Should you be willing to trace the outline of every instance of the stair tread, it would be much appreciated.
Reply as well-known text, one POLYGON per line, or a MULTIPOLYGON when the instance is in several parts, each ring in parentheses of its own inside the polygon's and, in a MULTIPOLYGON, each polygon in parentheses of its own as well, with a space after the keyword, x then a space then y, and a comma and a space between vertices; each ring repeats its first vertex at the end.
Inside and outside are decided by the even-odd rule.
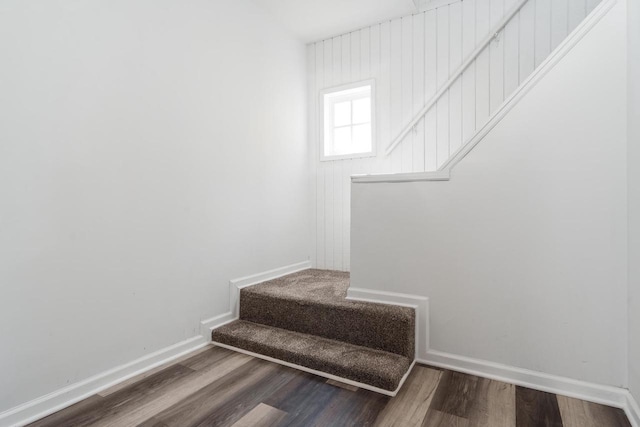
POLYGON ((358 301, 346 300, 350 274, 345 272, 312 269, 308 269, 242 289, 240 296, 240 319, 288 330, 317 336, 398 354, 412 359, 415 352, 415 310, 409 307, 358 301))
POLYGON ((237 320, 212 331, 213 342, 224 344, 326 373, 390 391, 394 391, 411 365, 412 359, 397 354, 320 337, 242 320, 237 320))
POLYGON ((314 269, 308 269, 299 272, 284 276, 242 289, 241 294, 290 301, 294 301, 307 305, 316 304, 339 309, 364 311, 373 314, 408 320, 414 318, 414 310, 409 307, 370 302, 346 300, 349 284, 350 274, 346 272, 314 269))

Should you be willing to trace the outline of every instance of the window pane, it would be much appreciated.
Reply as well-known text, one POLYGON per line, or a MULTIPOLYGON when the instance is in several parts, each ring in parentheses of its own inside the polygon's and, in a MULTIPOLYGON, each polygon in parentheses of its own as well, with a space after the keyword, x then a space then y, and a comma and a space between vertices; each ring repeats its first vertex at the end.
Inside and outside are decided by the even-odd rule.
POLYGON ((334 124, 333 122, 334 127, 340 126, 351 125, 351 102, 347 101, 345 102, 341 102, 334 104, 334 124))
POLYGON ((323 93, 323 121, 322 126, 323 132, 322 151, 324 156, 323 160, 330 160, 332 156, 349 156, 353 154, 358 155, 373 151, 373 129, 372 120, 375 106, 373 96, 373 84, 364 82, 359 86, 350 85, 341 90, 333 90, 323 93))
POLYGON ((371 97, 366 97, 368 98, 363 98, 353 101, 353 124, 367 123, 371 122, 371 97))
POLYGON ((345 127, 343 128, 334 129, 333 150, 332 155, 340 155, 347 154, 351 152, 351 147, 352 143, 351 138, 351 127, 345 127))
POLYGON ((352 152, 357 153, 363 153, 368 152, 372 150, 371 125, 369 124, 365 124, 363 125, 359 125, 353 126, 353 131, 352 152))

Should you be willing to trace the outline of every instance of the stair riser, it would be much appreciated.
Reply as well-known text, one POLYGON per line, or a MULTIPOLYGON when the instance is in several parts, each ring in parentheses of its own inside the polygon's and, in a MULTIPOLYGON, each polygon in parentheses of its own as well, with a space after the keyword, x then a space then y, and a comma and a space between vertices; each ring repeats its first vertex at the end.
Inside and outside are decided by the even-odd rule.
POLYGON ((370 387, 392 393, 398 388, 412 364, 412 359, 398 355, 313 336, 253 323, 242 320, 238 320, 212 331, 212 341, 232 348, 277 360, 330 375, 364 384, 370 387))
POLYGON ((415 352, 414 344, 415 324, 415 315, 400 318, 389 316, 383 316, 375 312, 364 312, 341 307, 331 307, 275 298, 242 291, 240 299, 240 319, 252 322, 307 334, 315 335, 356 345, 385 351, 401 355, 413 359, 415 352))

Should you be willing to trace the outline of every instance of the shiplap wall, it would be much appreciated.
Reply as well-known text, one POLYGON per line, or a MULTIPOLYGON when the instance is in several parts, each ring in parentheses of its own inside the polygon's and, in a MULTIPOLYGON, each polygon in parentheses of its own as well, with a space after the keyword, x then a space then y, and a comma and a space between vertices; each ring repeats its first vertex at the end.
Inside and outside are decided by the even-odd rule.
POLYGON ((383 152, 402 129, 449 78, 451 74, 515 4, 517 0, 463 0, 452 4, 368 27, 346 34, 308 45, 309 95, 309 136, 311 147, 313 214, 314 221, 312 261, 317 268, 350 270, 350 175, 368 173, 417 172, 435 170, 482 126, 506 99, 591 11, 600 0, 529 0, 499 35, 481 54, 398 147, 388 156, 383 152), (371 78, 376 80, 377 138, 377 157, 319 162, 318 94, 322 89, 371 78))

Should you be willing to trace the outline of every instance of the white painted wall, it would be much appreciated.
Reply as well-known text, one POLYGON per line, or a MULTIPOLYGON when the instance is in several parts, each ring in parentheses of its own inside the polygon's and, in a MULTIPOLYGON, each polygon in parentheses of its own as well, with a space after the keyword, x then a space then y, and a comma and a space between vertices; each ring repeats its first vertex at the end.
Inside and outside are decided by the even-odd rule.
POLYGON ((309 136, 313 171, 312 196, 315 200, 312 262, 319 268, 349 270, 351 266, 350 251, 350 174, 432 171, 440 166, 479 129, 524 80, 531 74, 600 1, 596 0, 529 0, 500 35, 478 58, 391 155, 385 156, 385 149, 476 47, 516 4, 517 0, 465 0, 417 14, 403 17, 308 45, 309 92, 309 136), (318 92, 328 87, 375 78, 377 98, 377 158, 319 162, 318 92))
POLYGON ((0 412, 24 402, 198 334, 199 320, 228 311, 228 280, 308 259, 308 153, 306 141, 305 49, 248 0, 138 1, 3 0, 0 4, 0 295, 0 412))
POLYGON ((637 401, 640 402, 640 119, 640 0, 629 0, 628 5, 628 102, 628 173, 629 195, 629 296, 630 300, 629 309, 629 385, 632 393, 637 401))
POLYGON ((251 0, 271 13, 274 17, 303 41, 310 42, 329 37, 386 20, 412 13, 418 10, 413 0, 323 0, 251 0))
POLYGON ((627 318, 625 309, 627 294, 627 223, 626 114, 626 55, 624 2, 619 2, 601 22, 558 63, 453 171, 450 182, 354 184, 352 190, 352 287, 420 295, 430 298, 430 337, 433 350, 601 384, 625 386, 627 382, 627 318))

